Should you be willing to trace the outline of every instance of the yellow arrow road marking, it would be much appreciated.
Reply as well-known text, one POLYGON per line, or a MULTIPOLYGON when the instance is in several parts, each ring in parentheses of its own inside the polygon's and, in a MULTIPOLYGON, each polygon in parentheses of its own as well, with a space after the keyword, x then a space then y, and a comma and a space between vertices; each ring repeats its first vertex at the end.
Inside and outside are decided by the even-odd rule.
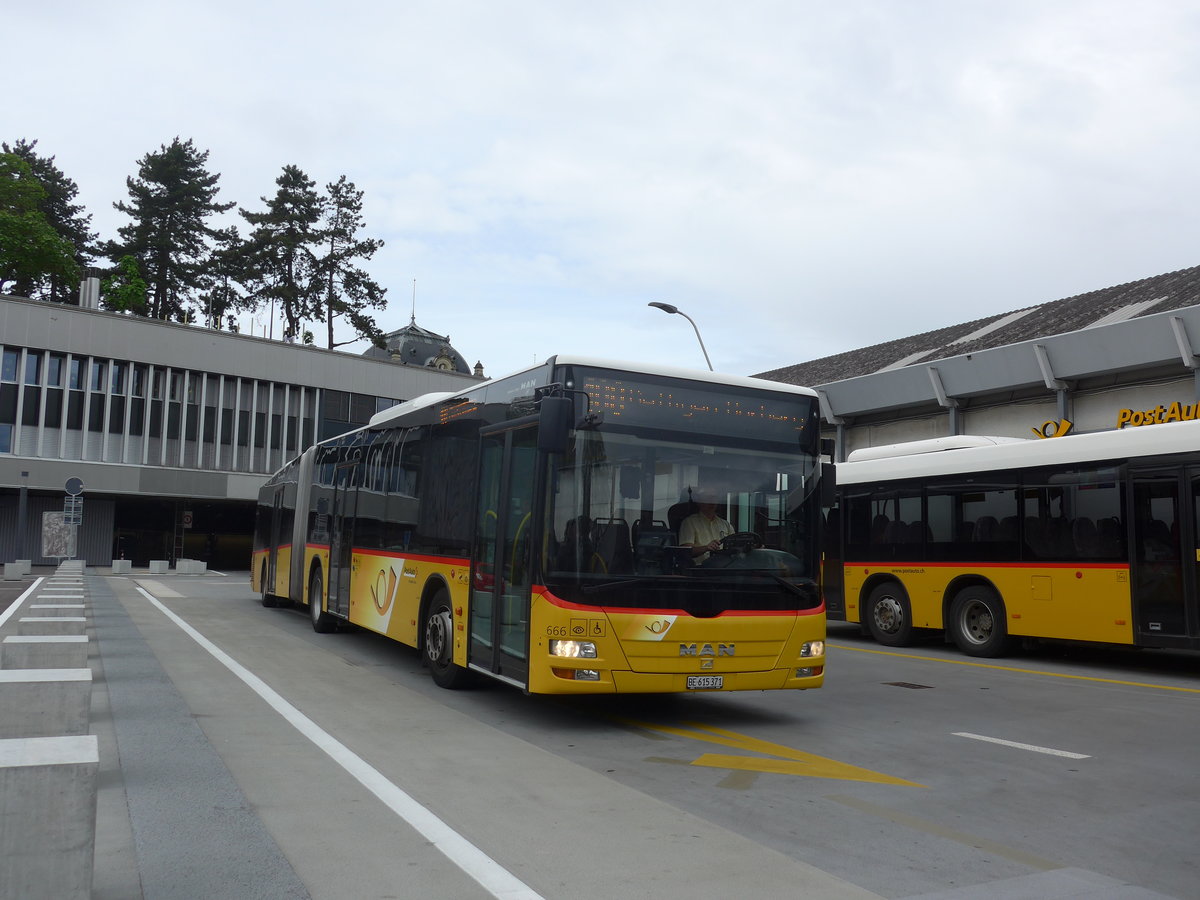
POLYGON ((777 744, 757 739, 720 728, 691 722, 687 728, 649 723, 633 720, 623 720, 628 724, 655 732, 670 734, 679 737, 703 741, 763 755, 755 757, 718 754, 704 754, 691 765, 740 770, 889 784, 918 787, 926 786, 777 744), (776 760, 768 757, 783 757, 776 760))

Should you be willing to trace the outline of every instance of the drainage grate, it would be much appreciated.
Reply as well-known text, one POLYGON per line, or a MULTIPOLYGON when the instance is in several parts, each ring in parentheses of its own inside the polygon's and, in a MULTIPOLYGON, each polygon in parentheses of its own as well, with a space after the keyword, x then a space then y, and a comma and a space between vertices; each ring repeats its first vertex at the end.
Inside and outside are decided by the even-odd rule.
POLYGON ((921 689, 932 689, 932 686, 905 682, 887 682, 883 685, 893 686, 916 690, 921 689))

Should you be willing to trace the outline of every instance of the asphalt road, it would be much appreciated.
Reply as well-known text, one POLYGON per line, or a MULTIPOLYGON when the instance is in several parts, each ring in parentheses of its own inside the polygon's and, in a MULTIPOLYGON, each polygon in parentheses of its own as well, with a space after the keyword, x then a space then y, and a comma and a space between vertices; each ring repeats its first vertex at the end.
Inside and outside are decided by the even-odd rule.
POLYGON ((861 638, 854 627, 832 625, 826 686, 815 692, 569 699, 529 697, 500 684, 449 693, 434 686, 413 651, 359 631, 317 636, 299 611, 261 608, 242 573, 222 576, 95 577, 95 729, 101 734, 102 780, 95 897, 633 897, 1140 898, 1197 896, 1200 787, 1195 771, 1200 748, 1200 654, 1043 646, 1000 661, 973 661, 936 642, 894 652, 861 638))

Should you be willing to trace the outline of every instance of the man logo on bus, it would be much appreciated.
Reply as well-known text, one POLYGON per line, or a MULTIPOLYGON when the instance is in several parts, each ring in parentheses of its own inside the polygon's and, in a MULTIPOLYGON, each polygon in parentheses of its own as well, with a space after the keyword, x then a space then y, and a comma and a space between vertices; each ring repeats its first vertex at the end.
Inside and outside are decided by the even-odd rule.
POLYGON ((1072 430, 1073 423, 1065 418, 1060 420, 1049 420, 1043 423, 1041 427, 1031 429, 1037 437, 1045 439, 1065 436, 1072 430))
POLYGON ((679 653, 680 657, 687 656, 714 657, 719 656, 735 656, 735 644, 717 643, 715 652, 712 643, 706 643, 699 646, 695 643, 687 644, 679 643, 679 653))

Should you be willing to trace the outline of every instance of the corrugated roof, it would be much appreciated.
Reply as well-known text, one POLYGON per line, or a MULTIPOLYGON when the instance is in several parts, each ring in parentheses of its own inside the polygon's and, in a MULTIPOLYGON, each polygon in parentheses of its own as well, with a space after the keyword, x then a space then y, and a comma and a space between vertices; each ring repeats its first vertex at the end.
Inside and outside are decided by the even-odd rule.
POLYGON ((1074 331, 1107 321, 1118 321, 1200 304, 1200 266, 1197 266, 1012 311, 761 373, 757 377, 790 383, 816 386, 906 365, 919 360, 928 361, 981 351, 1046 336, 1074 331))

